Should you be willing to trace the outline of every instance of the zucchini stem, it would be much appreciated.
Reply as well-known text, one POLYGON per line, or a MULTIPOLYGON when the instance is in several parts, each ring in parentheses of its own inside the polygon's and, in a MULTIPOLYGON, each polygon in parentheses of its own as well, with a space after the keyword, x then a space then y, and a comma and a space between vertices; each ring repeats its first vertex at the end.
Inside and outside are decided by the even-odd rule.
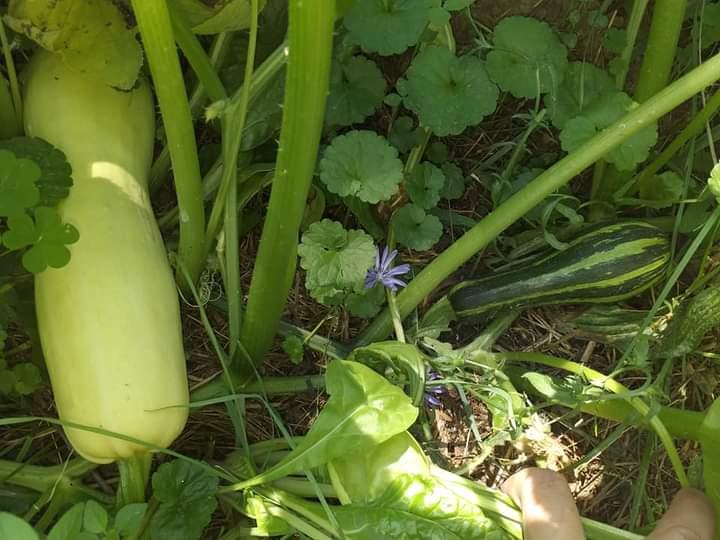
POLYGON ((119 484, 117 494, 118 498, 117 505, 120 508, 128 504, 145 502, 145 494, 150 474, 150 470, 152 462, 153 454, 148 452, 141 452, 129 458, 118 460, 117 464, 120 475, 119 484))

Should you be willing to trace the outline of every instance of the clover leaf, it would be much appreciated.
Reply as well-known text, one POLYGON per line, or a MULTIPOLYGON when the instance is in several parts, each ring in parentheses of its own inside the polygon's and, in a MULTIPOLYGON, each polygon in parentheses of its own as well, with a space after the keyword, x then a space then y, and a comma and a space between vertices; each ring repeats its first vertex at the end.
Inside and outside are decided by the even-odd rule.
POLYGON ((494 30, 494 49, 487 55, 487 68, 492 78, 502 90, 507 91, 517 98, 533 98, 551 91, 561 83, 568 63, 567 50, 558 37, 547 24, 536 19, 520 16, 506 17, 497 24, 494 30))
POLYGON ((34 243, 37 236, 35 228, 35 224, 30 216, 24 212, 7 217, 7 226, 8 230, 2 235, 2 243, 10 250, 16 250, 21 249, 34 243))
POLYGON ((160 504, 150 523, 150 530, 153 540, 196 540, 201 537, 203 529, 209 524, 211 517, 217 506, 215 495, 219 479, 193 463, 177 460, 159 466, 152 478, 153 494, 160 504))
POLYGON ((32 160, 18 157, 8 150, 0 149, 0 216, 9 216, 35 206, 40 201, 40 192, 36 184, 41 175, 40 167, 32 160))
POLYGON ((384 56, 403 53, 407 48, 416 44, 427 26, 432 12, 439 4, 439 0, 357 0, 344 18, 344 24, 349 31, 352 39, 360 45, 365 51, 378 53, 384 56))
POLYGON ((381 71, 373 61, 362 56, 353 56, 342 62, 336 60, 333 65, 331 78, 330 93, 327 100, 326 119, 326 124, 330 126, 344 126, 361 122, 371 115, 382 105, 386 89, 386 82, 381 71))
POLYGON ((436 206, 440 199, 440 193, 445 183, 445 178, 441 169, 427 161, 418 165, 410 175, 406 181, 406 189, 411 200, 418 205, 425 209, 430 209, 436 206))
POLYGON ((462 133, 466 128, 477 124, 487 115, 495 111, 498 95, 498 88, 490 81, 483 62, 474 56, 457 57, 446 48, 436 47, 427 47, 415 58, 406 72, 406 78, 398 81, 398 89, 403 96, 405 106, 417 114, 420 122, 440 136, 462 133))
POLYGON ((557 128, 562 129, 568 121, 579 115, 597 99, 604 94, 615 91, 615 85, 613 80, 605 71, 585 62, 571 62, 568 67, 563 81, 555 93, 545 95, 544 101, 549 113, 551 121, 557 128))
POLYGON ((414 204, 407 204, 396 212, 392 220, 392 225, 398 242, 403 245, 409 248, 419 250, 425 250, 429 249, 439 241, 442 235, 442 225, 440 221, 436 216, 427 214, 423 208, 414 204))
POLYGON ((67 197, 73 184, 72 177, 72 169, 66 158, 65 154, 61 151, 42 139, 31 137, 17 137, 6 140, 0 141, 0 150, 7 150, 11 152, 18 158, 23 158, 31 160, 40 168, 41 174, 35 183, 39 191, 39 200, 37 204, 44 206, 54 206, 63 199, 67 197))
POLYGON ((335 137, 324 153, 319 165, 321 179, 330 192, 344 197, 354 196, 365 202, 374 203, 386 200, 396 193, 399 185, 403 178, 403 164, 398 158, 397 150, 390 145, 386 139, 370 131, 360 130, 335 137))
POLYGON ((301 243, 298 249, 301 267, 306 271, 306 287, 314 298, 320 302, 330 305, 340 304, 351 293, 361 291, 368 271, 375 259, 376 250, 372 237, 360 230, 346 230, 341 223, 325 219, 309 226, 307 230, 302 236, 301 243))
POLYGON ((58 213, 53 208, 39 207, 35 209, 35 237, 34 244, 22 257, 23 266, 30 272, 37 273, 44 271, 47 267, 60 268, 66 265, 70 259, 70 252, 66 246, 75 243, 79 238, 79 234, 76 228, 69 224, 63 224, 58 213))
MULTIPOLYGON (((604 94, 598 98, 580 115, 568 121, 560 135, 562 148, 567 152, 571 152, 585 143, 598 133, 626 114, 630 110, 637 106, 629 96, 622 91, 604 94)), ((633 135, 605 155, 604 159, 621 171, 630 170, 647 158, 649 151, 657 141, 657 125, 653 123, 633 135)))

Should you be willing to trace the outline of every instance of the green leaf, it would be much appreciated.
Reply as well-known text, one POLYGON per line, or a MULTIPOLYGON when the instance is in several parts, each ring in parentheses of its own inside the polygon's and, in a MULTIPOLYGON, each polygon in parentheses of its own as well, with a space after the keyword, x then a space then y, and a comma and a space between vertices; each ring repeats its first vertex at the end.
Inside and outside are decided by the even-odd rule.
POLYGON ((98 534, 105 532, 108 524, 108 515, 106 510, 98 503, 91 499, 86 502, 83 519, 83 526, 86 531, 98 534))
MULTIPOLYGON (((702 15, 702 23, 701 27, 702 39, 702 46, 703 50, 720 41, 720 3, 714 2, 716 3, 705 3, 702 15)), ((697 30, 693 26, 693 33, 697 33, 697 30)))
POLYGON ((36 365, 28 362, 15 365, 13 369, 13 374, 15 378, 15 382, 14 386, 15 392, 21 395, 30 395, 42 384, 42 380, 40 372, 36 365))
POLYGON ((8 231, 2 237, 2 243, 10 250, 16 250, 21 249, 34 243, 38 237, 35 228, 35 224, 31 217, 25 213, 20 213, 8 217, 7 222, 8 231))
POLYGON ((354 504, 335 509, 334 514, 348 540, 375 540, 381 538, 392 538, 452 540, 503 538, 502 533, 497 526, 485 515, 481 509, 468 501, 438 479, 429 475, 399 474, 393 480, 384 494, 368 504, 354 504))
MULTIPOLYGON (((312 469, 355 450, 378 444, 407 429, 416 420, 418 412, 403 391, 369 368, 356 362, 336 360, 327 365, 326 386, 330 398, 299 445, 279 463, 245 483, 246 487, 270 482, 296 472, 312 469)), ((374 538, 389 538, 378 536, 374 538)))
POLYGON ((17 137, 0 142, 0 150, 7 150, 13 153, 18 158, 29 159, 39 166, 41 173, 39 179, 35 182, 40 192, 38 205, 52 207, 67 197, 73 184, 72 177, 72 169, 66 158, 65 154, 61 151, 42 139, 31 137, 17 137))
POLYGON ((448 161, 449 157, 449 151, 448 146, 444 142, 438 141, 434 141, 427 149, 425 155, 426 158, 433 163, 439 166, 443 164, 448 161))
POLYGON ((398 149, 401 153, 405 153, 411 150, 412 148, 421 144, 424 138, 424 133, 421 127, 416 127, 413 119, 407 116, 400 116, 395 121, 392 126, 389 137, 389 142, 398 149))
POLYGON ((148 506, 147 503, 134 503, 123 506, 116 514, 115 519, 114 526, 122 536, 129 536, 136 533, 139 529, 148 506))
POLYGON ((438 0, 357 0, 344 18, 344 24, 349 31, 351 38, 361 46, 365 51, 378 53, 384 56, 403 53, 407 49, 417 43, 428 24, 432 9, 438 6, 438 0))
POLYGON ((592 27, 600 29, 606 29, 609 23, 609 17, 599 9, 595 9, 588 12, 588 22, 592 27))
POLYGON ((627 41, 627 31, 624 29, 614 28, 605 29, 603 43, 605 48, 610 52, 616 54, 620 54, 624 51, 627 41))
POLYGON ((569 120, 579 115, 599 97, 604 94, 615 91, 615 85, 613 80, 605 71, 585 62, 571 62, 568 67, 563 81, 555 93, 546 94, 544 102, 552 122, 557 128, 562 129, 569 120))
POLYGON ((80 73, 89 73, 107 85, 125 90, 131 89, 136 83, 143 60, 142 50, 125 12, 112 0, 87 0, 80 2, 73 0, 11 0, 5 20, 12 29, 27 36, 43 48, 60 55, 67 66, 80 73))
POLYGON ((443 6, 445 10, 452 11, 458 11, 470 6, 476 1, 474 0, 445 0, 443 6))
POLYGON ((410 176, 406 179, 406 189, 411 200, 418 205, 425 209, 430 209, 436 206, 440 199, 440 192, 445 184, 445 178, 441 169, 428 162, 423 162, 416 167, 410 176))
POLYGON ((494 30, 494 49, 487 55, 487 68, 492 79, 504 90, 519 98, 534 98, 539 94, 544 94, 552 91, 561 83, 567 66, 567 50, 548 24, 529 17, 513 16, 504 19, 498 23, 494 30))
POLYGON ((66 265, 70 259, 70 252, 66 245, 75 243, 79 238, 79 234, 76 228, 69 224, 63 224, 58 213, 53 209, 45 207, 38 207, 35 211, 36 240, 33 246, 22 257, 23 266, 30 272, 37 273, 44 271, 47 267, 60 268, 66 265))
MULTIPOLYGON (((629 111, 637 106, 629 96, 622 92, 618 91, 612 93, 604 94, 597 99, 580 115, 568 121, 560 135, 562 147, 566 152, 571 152, 581 146, 598 133, 622 117, 629 111)), ((649 151, 657 141, 657 124, 653 123, 630 137, 621 144, 608 152, 604 157, 606 161, 614 165, 620 171, 632 170, 638 164, 647 159, 649 151)))
POLYGON ((0 538, 11 540, 38 540, 39 536, 30 525, 20 518, 11 514, 4 512, 0 512, 0 538))
POLYGON ((16 381, 15 375, 13 371, 6 369, 0 369, 0 395, 3 395, 7 396, 13 393, 16 381))
POLYGON ((329 191, 343 197, 354 196, 365 202, 376 203, 386 200, 396 193, 399 185, 403 178, 403 164, 398 158, 397 152, 386 139, 370 131, 352 131, 334 138, 330 145, 326 149, 319 165, 321 179, 329 191))
POLYGON ((672 171, 668 171, 651 176, 642 176, 638 185, 640 198, 650 201, 654 201, 653 207, 658 208, 662 208, 671 206, 682 198, 684 183, 683 179, 676 173, 672 171))
POLYGON ((457 57, 446 48, 430 46, 426 48, 415 57, 406 73, 406 78, 398 81, 398 90, 403 95, 405 106, 417 114, 421 123, 439 136, 443 136, 462 133, 467 127, 476 125, 487 115, 495 111, 498 95, 498 89, 490 80, 482 61, 471 55, 457 57))
POLYGON ((51 530, 47 540, 77 540, 80 534, 82 528, 85 502, 74 504, 60 519, 51 530))
POLYGON ((150 523, 151 540, 199 540, 205 527, 209 524, 211 517, 217 506, 215 495, 218 484, 218 478, 202 468, 185 461, 177 460, 161 465, 152 476, 153 496, 161 503, 150 523))
POLYGON ((286 353, 293 364, 297 365, 301 363, 304 356, 304 342, 300 337, 293 335, 289 335, 283 340, 282 347, 283 351, 286 353))
POLYGON ((377 499, 385 493, 395 478, 401 474, 412 474, 423 476, 430 474, 430 463, 415 439, 406 431, 394 436, 380 444, 369 448, 364 448, 332 461, 328 466, 333 487, 336 489, 343 504, 354 503, 367 503, 377 499))
POLYGON ((8 150, 0 149, 0 216, 8 216, 15 215, 26 209, 34 207, 40 200, 40 192, 36 184, 41 175, 41 171, 38 165, 32 160, 18 157, 8 150))
MULTIPOLYGON (((215 0, 210 2, 199 0, 171 0, 174 5, 186 18, 194 33, 207 35, 243 30, 249 28, 251 19, 251 0, 215 0)), ((263 8, 266 0, 259 0, 259 9, 263 8)))
POLYGON ((359 230, 346 230, 340 223, 327 219, 311 224, 303 235, 298 250, 301 266, 306 272, 306 286, 313 298, 323 303, 332 305, 341 303, 348 294, 362 290, 367 273, 375 259, 376 250, 372 237, 359 230))
POLYGON ((372 318, 379 313, 386 299, 384 286, 378 283, 373 287, 369 289, 364 288, 359 292, 350 294, 344 303, 348 308, 353 316, 368 319, 372 318))
POLYGON ((441 168, 445 178, 445 184, 440 193, 441 198, 449 200, 453 200, 461 198, 465 191, 465 177, 461 168, 452 163, 444 163, 441 168))
POLYGON ((428 215, 421 207, 414 204, 407 204, 398 210, 392 218, 392 225, 398 242, 403 245, 409 248, 419 250, 428 250, 438 242, 442 235, 442 225, 439 219, 432 215, 428 215))
POLYGON ((371 115, 382 105, 386 89, 386 81, 381 71, 373 61, 363 56, 352 56, 341 62, 337 59, 333 64, 330 88, 330 93, 327 100, 326 125, 331 126, 345 126, 361 122, 371 115))
POLYGON ((715 164, 711 170, 708 180, 708 188, 719 204, 720 204, 720 163, 715 164))

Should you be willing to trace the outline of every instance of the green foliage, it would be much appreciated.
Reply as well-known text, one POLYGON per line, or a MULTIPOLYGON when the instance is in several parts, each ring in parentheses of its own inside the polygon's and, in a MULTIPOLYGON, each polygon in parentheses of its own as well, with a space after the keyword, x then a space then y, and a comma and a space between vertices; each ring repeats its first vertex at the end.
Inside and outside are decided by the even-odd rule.
POLYGON ((564 80, 555 93, 547 94, 544 99, 551 121, 557 128, 562 129, 569 120, 578 116, 598 98, 606 93, 615 91, 615 84, 611 77, 604 71, 590 64, 583 62, 573 62, 568 65, 564 80))
POLYGON ((136 533, 139 529, 148 506, 147 503, 133 503, 124 506, 119 509, 115 517, 114 525, 119 534, 123 536, 128 536, 136 533))
POLYGON ((336 360, 329 364, 326 373, 326 388, 330 398, 316 419, 307 435, 282 461, 245 483, 247 487, 273 481, 293 473, 312 469, 361 448, 379 444, 404 431, 416 420, 418 412, 404 393, 370 368, 356 362, 336 360))
POLYGON ((13 215, 35 206, 40 201, 40 192, 36 184, 41 175, 41 171, 38 165, 32 160, 17 157, 8 150, 0 149, 0 217, 13 215))
POLYGON ((289 335, 283 340, 282 347, 283 351, 287 354, 290 360, 296 365, 302 362, 304 355, 304 341, 300 337, 293 335, 289 335))
POLYGON ((23 234, 27 233, 32 240, 33 246, 23 254, 22 263, 29 272, 38 273, 44 271, 47 267, 60 268, 66 265, 70 259, 70 250, 65 246, 74 243, 79 239, 79 234, 76 228, 69 224, 63 224, 57 211, 51 208, 40 207, 35 210, 35 223, 33 227, 23 227, 23 234))
POLYGON ((28 362, 18 363, 11 367, 7 363, 5 359, 0 355, 0 395, 10 396, 15 395, 30 395, 42 384, 42 380, 40 372, 36 365, 28 362))
POLYGON ((406 153, 423 141, 424 135, 422 128, 415 126, 414 120, 407 116, 399 116, 395 121, 392 126, 389 137, 389 142, 394 146, 402 153, 406 153))
POLYGON ((301 266, 306 272, 306 286, 312 297, 324 304, 335 305, 342 303, 349 294, 361 292, 368 270, 374 262, 376 250, 372 237, 360 230, 347 230, 339 223, 328 219, 324 219, 309 226, 303 235, 298 250, 301 266))
POLYGON ((385 138, 370 131, 353 131, 336 137, 326 149, 319 165, 321 179, 329 191, 343 197, 354 196, 365 202, 376 203, 388 199, 397 192, 398 187, 403 178, 403 164, 398 158, 397 152, 385 138))
MULTIPOLYGON (((40 176, 33 181, 39 192, 38 205, 52 207, 68 196, 72 183, 72 169, 65 156, 62 152, 42 139, 30 137, 17 137, 11 139, 0 141, 0 151, 5 150, 11 152, 18 159, 31 160, 40 170, 40 176)), ((0 156, 0 170, 4 170, 3 164, 0 156)))
POLYGON ((442 225, 439 219, 433 215, 427 214, 423 208, 414 204, 407 204, 398 210, 393 217, 392 222, 392 226, 396 236, 397 241, 401 244, 412 249, 421 250, 425 250, 429 249, 439 241, 442 235, 442 225))
POLYGON ((671 206, 682 198, 684 183, 683 179, 676 173, 672 171, 667 171, 662 173, 651 176, 642 176, 638 186, 640 198, 650 203, 651 206, 658 208, 663 208, 671 206))
POLYGON ((708 181, 708 188, 719 204, 720 204, 720 164, 716 164, 711 171, 708 181))
MULTIPOLYGON (((251 0, 222 0, 211 5, 200 0, 171 0, 174 7, 179 10, 189 23, 194 33, 199 34, 215 34, 243 30, 249 27, 251 19, 251 0)), ((259 9, 263 8, 266 0, 259 0, 259 9)))
POLYGON ((562 82, 567 65, 567 50, 558 37, 546 23, 527 17, 516 16, 506 18, 499 22, 494 30, 494 47, 487 57, 487 68, 492 78, 502 90, 510 92, 514 96, 520 98, 533 98, 540 94, 551 92, 562 82))
POLYGON ((143 61, 142 49, 125 14, 116 3, 110 0, 98 0, 78 3, 74 0, 41 0, 30 2, 22 0, 11 0, 5 20, 14 31, 24 34, 44 48, 61 56, 65 64, 76 71, 90 73, 105 84, 125 90, 131 89, 136 83, 143 61))
POLYGON ((85 503, 77 503, 60 518, 48 535, 48 540, 79 540, 81 537, 81 532, 83 527, 83 523, 85 503))
POLYGON ((697 348, 708 331, 720 325, 720 288, 717 284, 713 284, 682 304, 675 312, 654 353, 659 358, 675 358, 691 353, 697 348))
POLYGON ((150 523, 151 540, 199 540, 205 527, 209 524, 211 517, 217 506, 216 494, 218 483, 218 478, 196 465, 179 460, 160 465, 152 478, 153 494, 160 504, 150 523))
POLYGON ((382 105, 386 89, 386 82, 381 71, 373 61, 363 56, 350 56, 342 61, 336 59, 333 65, 331 76, 330 91, 327 102, 326 124, 330 126, 344 126, 362 122, 382 105))
POLYGON ((406 189, 411 200, 424 209, 430 209, 436 206, 440 199, 440 194, 445 184, 445 178, 441 169, 434 165, 428 162, 424 162, 417 165, 406 181, 406 189))
POLYGON ((465 193, 465 177, 461 168, 452 163, 443 163, 441 169, 445 178, 445 183, 440 193, 441 198, 452 200, 459 199, 465 193))
MULTIPOLYGON (((598 133, 618 120, 637 105, 624 92, 616 92, 603 94, 584 110, 582 114, 566 122, 565 126, 560 136, 562 147, 566 152, 571 152, 580 147, 598 133)), ((657 141, 657 125, 653 124, 644 128, 607 153, 605 159, 621 171, 631 170, 646 159, 650 150, 657 141)))
POLYGON ((344 24, 349 31, 352 39, 368 52, 375 52, 384 56, 403 53, 407 48, 417 44, 430 19, 433 10, 438 4, 437 0, 356 0, 344 19, 344 24))
POLYGON ((379 313, 386 299, 385 292, 385 288, 379 283, 369 289, 364 288, 359 292, 351 293, 346 299, 345 304, 353 316, 369 319, 373 317, 379 313))
POLYGON ((16 540, 38 540, 39 538, 38 534, 33 530, 31 526, 21 519, 11 514, 4 512, 0 512, 0 538, 16 540))
POLYGON ((467 127, 476 125, 486 116, 495 110, 498 96, 497 87, 490 81, 483 62, 473 55, 457 57, 446 48, 431 46, 425 49, 416 56, 407 71, 404 79, 398 81, 398 89, 403 97, 405 106, 417 114, 421 124, 432 130, 437 136, 443 136, 462 133, 467 127))

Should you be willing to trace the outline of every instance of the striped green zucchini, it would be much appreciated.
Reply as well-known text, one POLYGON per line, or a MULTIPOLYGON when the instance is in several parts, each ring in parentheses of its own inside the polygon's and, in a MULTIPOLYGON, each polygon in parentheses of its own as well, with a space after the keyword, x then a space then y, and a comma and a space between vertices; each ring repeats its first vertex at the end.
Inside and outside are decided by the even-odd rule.
POLYGON ((469 317, 500 309, 515 309, 554 304, 600 303, 613 302, 633 296, 654 284, 665 272, 670 256, 670 247, 667 237, 655 227, 644 222, 627 221, 595 226, 574 239, 565 250, 556 252, 525 267, 458 284, 448 293, 448 300, 458 317, 469 317))

